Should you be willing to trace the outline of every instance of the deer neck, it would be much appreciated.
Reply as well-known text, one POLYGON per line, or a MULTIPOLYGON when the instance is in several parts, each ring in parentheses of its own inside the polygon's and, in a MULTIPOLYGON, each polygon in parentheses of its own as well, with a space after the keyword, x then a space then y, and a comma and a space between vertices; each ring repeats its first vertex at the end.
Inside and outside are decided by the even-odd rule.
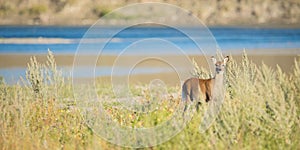
POLYGON ((223 80, 224 76, 223 75, 225 74, 221 73, 219 74, 215 74, 214 79, 213 77, 214 81, 214 84, 221 85, 223 85, 223 80))
POLYGON ((224 79, 223 81, 224 77, 224 74, 215 74, 215 76, 213 82, 213 96, 215 101, 220 100, 222 100, 224 97, 224 81, 223 83, 224 79))

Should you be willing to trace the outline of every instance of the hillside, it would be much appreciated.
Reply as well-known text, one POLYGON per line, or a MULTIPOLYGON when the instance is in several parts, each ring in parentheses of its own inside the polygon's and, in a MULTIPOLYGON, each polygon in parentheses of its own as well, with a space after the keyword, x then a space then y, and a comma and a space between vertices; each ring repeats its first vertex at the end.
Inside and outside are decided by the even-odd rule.
MULTIPOLYGON (((277 0, 250 0, 252 1, 244 0, 230 0, 226 1, 214 0, 206 1, 208 0, 191 0, 187 1, 165 0, 155 0, 155 2, 163 2, 176 5, 190 11, 194 15, 201 19, 206 25, 237 25, 248 26, 255 25, 272 27, 273 26, 299 26, 300 22, 300 1, 296 0, 287 0, 283 1, 277 0)), ((133 3, 144 2, 148 2, 145 0, 103 0, 99 1, 93 0, 85 0, 83 1, 77 0, 10 0, 0 0, 0 25, 90 25, 113 9, 133 3)))

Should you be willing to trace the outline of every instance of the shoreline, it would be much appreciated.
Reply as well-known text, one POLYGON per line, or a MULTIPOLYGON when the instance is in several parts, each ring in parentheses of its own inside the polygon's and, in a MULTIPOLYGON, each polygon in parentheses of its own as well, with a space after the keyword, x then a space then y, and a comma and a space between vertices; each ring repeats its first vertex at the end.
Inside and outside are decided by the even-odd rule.
MULTIPOLYGON (((245 51, 250 61, 259 66, 265 64, 275 70, 279 65, 284 73, 291 73, 294 65, 294 60, 300 60, 300 51, 295 48, 294 52, 299 52, 294 54, 292 53, 283 53, 281 49, 281 53, 267 53, 264 51, 245 51)), ((15 74, 16 69, 20 69, 25 70, 29 62, 32 55, 28 54, 25 55, 21 54, 0 54, 0 71, 2 71, 4 77, 8 84, 13 84, 17 83, 19 75, 25 75, 25 71, 20 74, 15 74)), ((163 72, 148 73, 144 73, 134 74, 130 75, 129 81, 132 83, 142 84, 147 83, 154 79, 159 79, 164 80, 166 84, 171 85, 179 85, 180 82, 177 75, 173 72, 169 72, 161 71, 163 72)), ((54 55, 56 62, 58 67, 72 67, 74 62, 74 55, 54 55)), ((97 64, 90 67, 99 67, 108 68, 113 66, 117 56, 113 55, 106 55, 101 57, 101 59, 98 58, 97 64)), ((198 65, 204 68, 209 69, 209 59, 210 55, 207 56, 207 60, 204 55, 187 55, 191 61, 194 59, 198 65)), ((144 67, 150 69, 154 67, 159 68, 165 68, 169 66, 159 61, 155 62, 151 61, 153 62, 143 63, 137 67, 144 67)), ((237 53, 229 53, 223 52, 223 55, 228 55, 232 56, 234 60, 238 63, 242 62, 243 55, 243 51, 234 51, 237 53)), ((81 57, 82 60, 88 64, 79 64, 83 67, 87 67, 91 66, 87 63, 92 59, 90 58, 95 59, 95 56, 87 55, 81 57)), ((182 60, 182 56, 168 55, 164 55, 163 58, 167 59, 173 62, 175 61, 182 60)), ((38 54, 40 55, 35 55, 39 63, 45 64, 48 57, 44 54, 38 54)), ((111 77, 107 75, 96 77, 102 82, 111 82, 111 77)), ((136 60, 136 56, 132 55, 128 55, 121 59, 136 60)), ((130 61, 117 65, 120 67, 130 67, 130 61)), ((80 77, 82 81, 86 81, 86 78, 80 77)), ((143 57, 140 54, 139 57, 143 57)), ((107 71, 105 68, 103 71, 107 71)))
MULTIPOLYGON (((300 25, 299 23, 289 24, 277 24, 269 23, 271 24, 264 23, 266 24, 217 24, 213 25, 207 24, 202 24, 206 27, 211 28, 256 28, 275 29, 300 29, 300 25)), ((50 24, 0 24, 0 28, 3 27, 75 27, 82 28, 80 27, 86 28, 84 27, 88 28, 94 25, 94 24, 50 24)), ((149 25, 142 25, 138 27, 161 27, 161 25, 151 24, 149 25)), ((195 27, 195 25, 188 25, 184 24, 182 25, 177 25, 175 26, 186 27, 195 27)), ((121 25, 114 25, 111 27, 126 27, 129 25, 123 24, 125 25, 119 24, 121 25)), ((97 25, 100 27, 109 27, 109 25, 97 25)))
MULTIPOLYGON (((272 67, 276 67, 277 63, 285 71, 290 71, 289 66, 293 65, 295 59, 300 59, 300 49, 295 49, 291 51, 284 50, 280 50, 267 52, 267 50, 262 51, 262 50, 257 51, 247 50, 246 53, 250 60, 259 65, 263 62, 267 65, 272 67)), ((0 69, 3 68, 27 67, 27 63, 30 61, 30 57, 35 56, 40 63, 45 63, 47 59, 46 54, 37 54, 33 55, 29 54, 0 54, 0 69)), ((66 54, 54 54, 56 60, 57 66, 68 67, 73 66, 75 56, 66 54)), ((96 66, 101 66, 108 67, 113 65, 118 56, 116 55, 102 55, 101 58, 97 57, 97 61, 96 66)), ((203 55, 187 55, 190 60, 195 59, 199 66, 203 66, 204 67, 208 66, 206 59, 203 55)), ((243 53, 243 51, 223 51, 223 55, 229 55, 233 57, 237 62, 241 61, 243 53)), ((90 60, 95 58, 96 56, 89 55, 81 56, 82 62, 88 62, 85 64, 79 64, 83 66, 89 65, 90 60)), ((178 58, 182 58, 182 56, 176 55, 161 55, 157 54, 157 56, 161 56, 161 57, 173 60, 181 60, 178 58)), ((128 55, 121 58, 131 60, 137 57, 141 58, 145 57, 149 57, 149 55, 128 55)), ((153 62, 149 64, 145 63, 143 67, 155 66, 159 66, 162 64, 153 62)), ((124 63, 123 66, 128 66, 129 64, 124 63)), ((215 54, 209 54, 210 56, 215 54)))

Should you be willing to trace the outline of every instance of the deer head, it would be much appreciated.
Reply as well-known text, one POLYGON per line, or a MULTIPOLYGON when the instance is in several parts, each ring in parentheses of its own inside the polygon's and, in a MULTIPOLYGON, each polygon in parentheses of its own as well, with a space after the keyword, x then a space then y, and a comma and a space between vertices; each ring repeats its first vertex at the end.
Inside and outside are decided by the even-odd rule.
POLYGON ((217 61, 216 58, 215 59, 212 55, 211 59, 215 66, 216 72, 216 74, 223 74, 225 70, 226 64, 229 60, 229 56, 226 56, 223 61, 217 61))

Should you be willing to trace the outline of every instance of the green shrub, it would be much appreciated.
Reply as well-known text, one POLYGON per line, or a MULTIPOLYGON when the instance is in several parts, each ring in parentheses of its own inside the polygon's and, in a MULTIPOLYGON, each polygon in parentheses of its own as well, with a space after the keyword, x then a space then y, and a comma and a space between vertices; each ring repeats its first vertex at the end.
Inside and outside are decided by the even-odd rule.
POLYGON ((104 16, 113 10, 107 6, 102 6, 96 5, 98 6, 94 6, 94 8, 92 10, 93 14, 95 15, 99 18, 104 16))
MULTIPOLYGON (((244 55, 241 64, 232 59, 228 62, 226 75, 227 79, 225 100, 219 115, 206 132, 202 134, 198 132, 198 128, 207 107, 207 103, 201 104, 201 109, 193 118, 183 131, 170 140, 160 145, 153 147, 153 149, 271 149, 297 149, 300 145, 299 103, 300 79, 300 61, 295 61, 293 73, 283 73, 280 67, 273 69, 263 64, 258 66, 253 63, 244 55)), ((27 79, 25 86, 0 84, 0 145, 1 149, 93 149, 97 148, 110 149, 118 149, 118 146, 110 144, 94 135, 90 128, 86 126, 85 122, 80 113, 75 106, 72 93, 72 87, 70 83, 65 81, 61 73, 57 68, 53 54, 49 51, 47 64, 40 64, 34 57, 30 60, 26 73, 27 79)), ((117 122, 122 126, 134 127, 148 127, 160 124, 167 118, 171 116, 180 100, 180 95, 177 97, 168 98, 168 101, 164 101, 159 104, 155 111, 148 113, 134 113, 128 110, 117 108, 121 104, 117 102, 105 103, 103 104, 108 114, 117 122)), ((97 81, 96 88, 99 98, 109 100, 114 98, 111 86, 97 81)), ((149 91, 146 86, 132 86, 133 94, 144 97, 146 102, 150 100, 149 91)), ((210 77, 206 71, 195 64, 195 75, 210 77)), ((168 87, 167 90, 173 93, 180 93, 180 87, 168 87)))
POLYGON ((13 11, 12 10, 11 6, 9 4, 5 3, 1 3, 0 6, 0 16, 5 16, 9 14, 9 12, 13 11))
POLYGON ((30 7, 30 9, 29 7, 27 11, 29 15, 33 16, 37 16, 42 14, 43 13, 47 12, 47 6, 43 5, 34 5, 30 7))

